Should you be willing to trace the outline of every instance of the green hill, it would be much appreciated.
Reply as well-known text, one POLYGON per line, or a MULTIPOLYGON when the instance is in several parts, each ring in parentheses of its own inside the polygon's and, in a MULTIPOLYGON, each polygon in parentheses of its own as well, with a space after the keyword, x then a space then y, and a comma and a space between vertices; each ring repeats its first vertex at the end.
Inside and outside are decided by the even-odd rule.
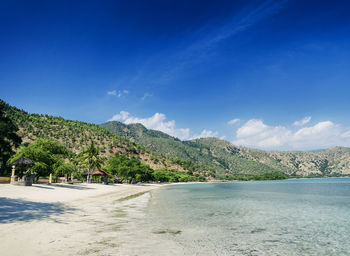
POLYGON ((117 121, 113 121, 102 124, 101 126, 112 132, 135 142, 167 157, 184 159, 203 164, 214 168, 218 174, 223 174, 227 173, 237 175, 243 175, 260 174, 270 172, 282 172, 289 175, 306 176, 346 175, 350 173, 350 149, 339 147, 334 148, 317 152, 294 152, 272 151, 266 151, 236 146, 226 141, 216 138, 202 138, 189 141, 183 141, 159 131, 150 130, 139 124, 131 124, 127 125, 117 121))
POLYGON ((259 174, 269 172, 280 172, 281 170, 272 166, 245 158, 235 154, 236 147, 228 142, 214 138, 199 139, 191 141, 183 141, 159 131, 151 130, 146 129, 142 124, 134 124, 126 125, 120 122, 113 121, 100 125, 108 130, 121 136, 132 140, 139 144, 144 146, 167 157, 184 159, 196 162, 212 167, 220 174, 228 173, 233 174, 259 174))
POLYGON ((102 155, 108 158, 118 152, 131 158, 136 158, 149 165, 153 169, 171 169, 179 171, 186 171, 190 170, 194 173, 202 174, 206 174, 207 168, 201 166, 193 163, 189 166, 185 166, 181 163, 176 163, 157 153, 153 152, 145 147, 138 145, 126 138, 117 135, 109 131, 98 125, 74 120, 67 120, 61 117, 56 117, 48 115, 30 114, 25 111, 9 105, 0 99, 0 104, 4 105, 6 115, 15 122, 19 129, 18 134, 22 139, 22 144, 24 145, 33 143, 38 138, 58 141, 68 149, 76 153, 80 152, 85 148, 93 141, 100 148, 102 155))

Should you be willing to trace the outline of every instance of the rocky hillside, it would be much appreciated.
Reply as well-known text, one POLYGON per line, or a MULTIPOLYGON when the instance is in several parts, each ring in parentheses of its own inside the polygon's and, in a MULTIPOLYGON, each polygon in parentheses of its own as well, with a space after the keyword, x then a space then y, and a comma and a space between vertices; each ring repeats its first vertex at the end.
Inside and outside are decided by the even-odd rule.
POLYGON ((217 173, 222 174, 228 173, 231 174, 259 174, 269 172, 280 172, 284 170, 240 156, 235 153, 236 147, 226 141, 220 140, 216 138, 209 138, 190 141, 182 141, 178 139, 159 131, 146 129, 142 124, 134 124, 126 125, 120 122, 114 121, 100 125, 108 130, 121 136, 132 140, 138 144, 142 145, 169 158, 179 158, 201 163, 215 169, 217 173))
POLYGON ((345 175, 350 174, 350 149, 346 148, 338 147, 318 152, 294 152, 272 151, 266 151, 235 146, 229 142, 215 138, 203 138, 190 141, 181 141, 162 132, 146 129, 142 124, 134 124, 126 125, 116 121, 103 123, 101 126, 110 131, 121 136, 129 139, 154 151, 162 154, 167 157, 176 158, 176 157, 202 163, 213 168, 220 174, 228 173, 237 174, 258 174, 277 171, 292 175, 305 176, 316 175, 320 176, 335 175, 345 175))
POLYGON ((279 151, 266 152, 269 156, 282 164, 286 166, 290 169, 289 173, 299 175, 304 175, 318 174, 322 175, 341 174, 350 174, 350 148, 340 147, 336 147, 324 151, 318 152, 277 152, 279 151))

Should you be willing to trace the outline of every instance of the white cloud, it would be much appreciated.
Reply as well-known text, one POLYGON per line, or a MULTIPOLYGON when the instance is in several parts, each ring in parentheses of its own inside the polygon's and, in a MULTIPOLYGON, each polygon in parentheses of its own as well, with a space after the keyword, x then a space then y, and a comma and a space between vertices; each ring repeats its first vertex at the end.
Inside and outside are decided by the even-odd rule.
POLYGON ((288 136, 290 136, 290 132, 285 127, 281 126, 272 127, 264 124, 262 120, 251 119, 238 129, 236 133, 236 139, 235 144, 253 147, 266 148, 280 147, 284 144, 288 136))
POLYGON ((131 116, 129 112, 124 111, 120 111, 120 113, 115 115, 107 121, 120 121, 126 124, 139 123, 143 124, 146 128, 151 129, 158 130, 173 136, 177 137, 182 140, 187 140, 195 138, 206 137, 211 137, 219 135, 217 132, 213 132, 209 130, 204 130, 198 135, 192 135, 189 128, 177 128, 174 120, 167 121, 165 115, 161 113, 156 113, 152 116, 147 118, 140 118, 131 116))
POLYGON ((311 121, 311 117, 309 116, 307 117, 304 118, 304 119, 297 121, 296 121, 292 124, 295 126, 302 126, 310 122, 311 121))
MULTIPOLYGON (((251 119, 246 122, 237 129, 235 135, 235 139, 231 142, 234 144, 248 147, 265 149, 270 150, 307 150, 320 149, 338 146, 350 146, 350 130, 342 127, 342 126, 331 121, 325 121, 319 122, 313 125, 309 125, 304 127, 275 125, 277 126, 269 125, 258 119, 251 119)), ((160 113, 156 113, 150 117, 142 118, 136 117, 125 111, 120 112, 107 121, 120 121, 127 124, 136 123, 140 123, 149 129, 159 130, 182 140, 188 140, 207 137, 219 137, 218 132, 204 129, 199 133, 194 133, 188 128, 178 128, 174 120, 167 120, 166 115, 160 113)))
POLYGON ((112 90, 114 91, 108 91, 107 94, 110 95, 116 95, 116 90, 112 90))
POLYGON ((107 94, 109 95, 116 96, 120 98, 122 96, 126 94, 129 94, 129 91, 127 90, 120 90, 116 91, 118 90, 114 90, 112 91, 108 91, 107 94))
POLYGON ((216 137, 218 136, 218 132, 212 132, 214 131, 204 129, 199 135, 194 135, 191 139, 203 138, 210 137, 216 137))
POLYGON ((237 118, 233 119, 227 122, 227 124, 232 125, 239 123, 241 120, 237 118))
POLYGON ((312 126, 296 129, 288 128, 284 126, 272 126, 266 125, 262 120, 252 119, 248 121, 236 131, 236 137, 233 143, 238 145, 265 149, 296 150, 305 150, 325 148, 337 146, 350 146, 350 131, 346 131, 344 132, 340 125, 338 125, 330 121, 326 121, 320 122, 312 126))
POLYGON ((346 131, 343 133, 341 135, 342 138, 350 138, 350 130, 349 130, 347 131, 346 131))

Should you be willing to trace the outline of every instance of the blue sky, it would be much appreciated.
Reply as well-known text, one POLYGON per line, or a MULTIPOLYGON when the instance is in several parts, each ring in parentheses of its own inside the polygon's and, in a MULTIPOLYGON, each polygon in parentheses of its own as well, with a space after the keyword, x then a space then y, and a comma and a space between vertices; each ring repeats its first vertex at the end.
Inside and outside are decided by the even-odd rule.
POLYGON ((94 123, 102 123, 108 120, 118 120, 127 123, 140 122, 150 128, 161 130, 183 139, 211 136, 223 138, 236 144, 263 149, 306 150, 338 146, 350 146, 350 122, 348 111, 350 104, 350 1, 242 1, 63 1, 23 1, 9 0, 0 2, 0 97, 9 103, 32 113, 46 113, 94 123))

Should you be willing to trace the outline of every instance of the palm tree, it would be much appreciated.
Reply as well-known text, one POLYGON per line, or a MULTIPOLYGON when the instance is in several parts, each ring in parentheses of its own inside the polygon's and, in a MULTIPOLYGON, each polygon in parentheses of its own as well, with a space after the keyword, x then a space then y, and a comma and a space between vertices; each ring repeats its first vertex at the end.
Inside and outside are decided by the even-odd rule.
POLYGON ((99 169, 100 169, 103 163, 104 163, 104 159, 99 155, 99 149, 95 146, 94 142, 91 142, 91 143, 87 148, 82 151, 82 156, 80 157, 80 161, 88 166, 88 169, 87 182, 91 182, 91 174, 94 170, 99 169))

